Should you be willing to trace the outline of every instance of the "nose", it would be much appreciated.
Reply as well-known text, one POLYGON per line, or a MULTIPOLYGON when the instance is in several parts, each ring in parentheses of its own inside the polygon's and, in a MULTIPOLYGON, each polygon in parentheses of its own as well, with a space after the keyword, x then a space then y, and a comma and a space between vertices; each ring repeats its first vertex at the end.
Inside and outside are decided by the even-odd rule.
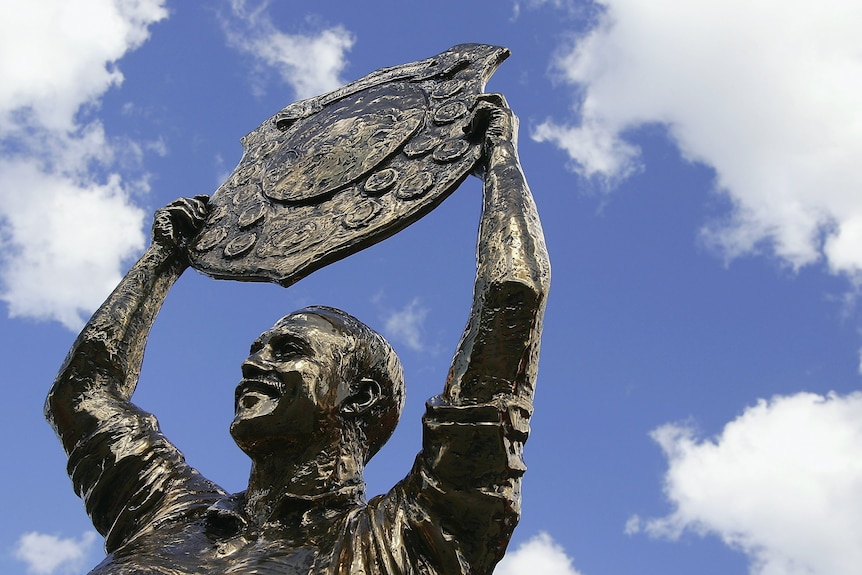
POLYGON ((271 365, 267 359, 266 346, 258 351, 249 355, 243 362, 241 367, 241 371, 244 378, 249 378, 266 374, 272 370, 271 365))

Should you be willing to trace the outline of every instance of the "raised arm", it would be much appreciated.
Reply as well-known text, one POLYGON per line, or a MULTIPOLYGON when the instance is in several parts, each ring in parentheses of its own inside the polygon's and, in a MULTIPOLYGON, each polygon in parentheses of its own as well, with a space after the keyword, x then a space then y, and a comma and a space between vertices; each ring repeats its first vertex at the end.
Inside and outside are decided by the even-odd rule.
MULTIPOLYGON (((471 131, 484 134, 484 159, 480 173, 484 180, 484 197, 477 251, 477 271, 471 315, 458 346, 443 394, 428 401, 423 423, 423 447, 413 471, 390 497, 402 497, 408 507, 417 506, 422 510, 406 515, 421 519, 399 534, 402 538, 415 540, 420 553, 409 559, 413 563, 429 562, 441 573, 489 574, 502 557, 520 515, 520 480, 526 468, 521 455, 529 430, 543 316, 550 279, 550 266, 537 211, 519 163, 516 147, 517 120, 501 97, 489 96, 476 112, 471 131)), ((395 524, 401 507, 392 504, 389 509, 395 524)))
POLYGON ((81 331, 60 370, 46 401, 46 416, 60 437, 68 454, 81 439, 93 432, 104 416, 95 406, 91 400, 108 397, 119 402, 128 402, 137 384, 147 339, 154 320, 170 288, 188 266, 186 244, 202 223, 206 208, 206 196, 200 196, 193 199, 180 199, 157 211, 154 220, 151 244, 81 331))
POLYGON ((187 267, 186 244, 199 228, 206 211, 206 197, 175 201, 155 214, 152 244, 82 330, 60 370, 46 401, 46 416, 58 434, 69 459, 67 468, 75 490, 83 500, 95 527, 106 539, 106 551, 112 553, 141 533, 155 528, 159 521, 198 515, 224 492, 187 465, 182 455, 161 433, 155 418, 132 404, 130 398, 137 384, 148 333, 169 289, 187 267))
POLYGON ((452 404, 465 405, 487 402, 498 396, 514 396, 528 402, 532 400, 536 375, 543 317, 550 280, 550 265, 541 225, 535 204, 520 165, 517 152, 518 120, 500 96, 498 102, 482 104, 474 122, 481 125, 486 122, 483 171, 484 187, 483 209, 477 248, 477 272, 470 318, 460 342, 445 386, 444 399, 452 404))

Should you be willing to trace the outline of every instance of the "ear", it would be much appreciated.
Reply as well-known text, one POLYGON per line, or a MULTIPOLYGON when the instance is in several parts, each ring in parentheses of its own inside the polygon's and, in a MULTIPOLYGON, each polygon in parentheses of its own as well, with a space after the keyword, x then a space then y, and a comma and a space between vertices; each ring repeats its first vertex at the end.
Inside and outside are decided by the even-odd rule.
POLYGON ((374 405, 382 396, 382 392, 380 384, 376 381, 372 379, 364 378, 359 383, 357 390, 343 401, 340 408, 341 413, 345 415, 357 415, 366 411, 374 405))

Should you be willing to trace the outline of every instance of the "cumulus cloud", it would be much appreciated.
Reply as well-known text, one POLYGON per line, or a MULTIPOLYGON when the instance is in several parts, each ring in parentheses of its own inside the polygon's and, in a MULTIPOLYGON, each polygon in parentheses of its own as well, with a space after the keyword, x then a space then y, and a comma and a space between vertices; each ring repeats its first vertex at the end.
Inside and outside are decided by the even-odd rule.
POLYGON ((8 303, 10 315, 56 320, 71 329, 80 327, 82 316, 96 308, 119 280, 122 261, 143 247, 141 228, 144 212, 130 203, 119 176, 114 174, 105 182, 79 179, 67 174, 45 173, 35 161, 0 162, 0 213, 4 217, 3 230, 10 240, 4 241, 3 270, 4 289, 1 297, 8 303))
POLYGON ((0 6, 0 251, 0 298, 8 304, 10 315, 57 320, 74 330, 119 280, 123 261, 143 247, 143 212, 135 205, 133 195, 147 189, 145 178, 123 178, 117 152, 141 150, 132 143, 111 143, 101 123, 91 116, 103 94, 123 81, 116 61, 148 39, 148 26, 167 16, 162 0, 35 0, 24 3, 6 3, 0 6))
POLYGON ((148 0, 35 0, 27 3, 4 3, 0 8, 0 85, 0 128, 5 132, 20 126, 22 113, 31 117, 36 125, 52 130, 71 131, 76 130, 75 115, 83 104, 93 103, 110 87, 121 83, 122 75, 114 64, 129 50, 136 48, 148 38, 148 25, 167 16, 162 1, 148 0))
POLYGON ((634 516, 626 523, 626 533, 645 532, 651 536, 675 540, 687 531, 702 535, 717 535, 729 546, 749 556, 753 575, 853 575, 862 563, 862 392, 845 396, 802 393, 760 402, 726 425, 719 437, 700 440, 689 426, 669 424, 652 431, 652 437, 661 447, 670 464, 665 477, 665 493, 675 509, 667 517, 644 519, 634 516))
POLYGON ((551 538, 549 534, 542 532, 522 544, 516 549, 507 553, 494 570, 494 575, 531 575, 535 574, 548 575, 579 575, 578 571, 573 567, 571 558, 567 556, 564 549, 551 538))
POLYGON ((225 20, 224 25, 229 41, 237 48, 252 55, 262 64, 275 68, 280 73, 282 80, 294 89, 297 99, 309 98, 335 89, 345 83, 339 78, 347 63, 346 54, 352 47, 355 41, 353 35, 341 25, 314 31, 309 34, 289 34, 281 31, 274 26, 268 12, 268 2, 261 2, 251 6, 244 0, 231 0, 232 17, 225 20))
POLYGON ((384 330, 387 337, 404 344, 415 351, 423 351, 425 347, 422 337, 423 323, 429 311, 428 309, 422 306, 419 299, 415 298, 403 308, 389 314, 385 321, 384 330))
POLYGON ((703 237, 730 258, 767 247, 794 268, 824 260, 833 272, 862 279, 862 171, 857 166, 862 150, 862 107, 857 96, 862 90, 862 39, 857 24, 862 18, 862 4, 854 0, 825 0, 815 3, 798 0, 729 0, 722 2, 663 0, 595 0, 603 11, 597 25, 562 51, 554 64, 563 80, 575 85, 575 123, 549 119, 534 128, 533 139, 552 142, 567 152, 577 173, 613 183, 641 169, 640 151, 628 136, 640 127, 657 124, 665 127, 685 158, 715 168, 716 187, 730 198, 733 208, 727 217, 704 226, 703 237))
POLYGON ((30 532, 21 536, 17 543, 14 553, 15 558, 27 564, 27 573, 34 575, 74 574, 82 572, 88 555, 98 537, 95 532, 86 532, 80 539, 66 538, 34 532, 30 532))

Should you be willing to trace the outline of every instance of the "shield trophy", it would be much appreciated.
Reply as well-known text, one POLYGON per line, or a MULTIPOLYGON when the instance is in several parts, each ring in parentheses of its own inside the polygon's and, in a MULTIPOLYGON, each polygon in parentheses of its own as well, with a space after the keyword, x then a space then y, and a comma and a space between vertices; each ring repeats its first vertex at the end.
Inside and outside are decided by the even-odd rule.
POLYGON ((466 43, 419 62, 381 69, 329 93, 289 105, 242 139, 244 153, 237 167, 210 199, 210 213, 201 231, 190 245, 191 266, 210 276, 221 279, 275 282, 287 287, 317 269, 389 237, 433 210, 474 170, 481 154, 481 140, 470 133, 469 122, 489 77, 510 53, 505 47, 466 43))

